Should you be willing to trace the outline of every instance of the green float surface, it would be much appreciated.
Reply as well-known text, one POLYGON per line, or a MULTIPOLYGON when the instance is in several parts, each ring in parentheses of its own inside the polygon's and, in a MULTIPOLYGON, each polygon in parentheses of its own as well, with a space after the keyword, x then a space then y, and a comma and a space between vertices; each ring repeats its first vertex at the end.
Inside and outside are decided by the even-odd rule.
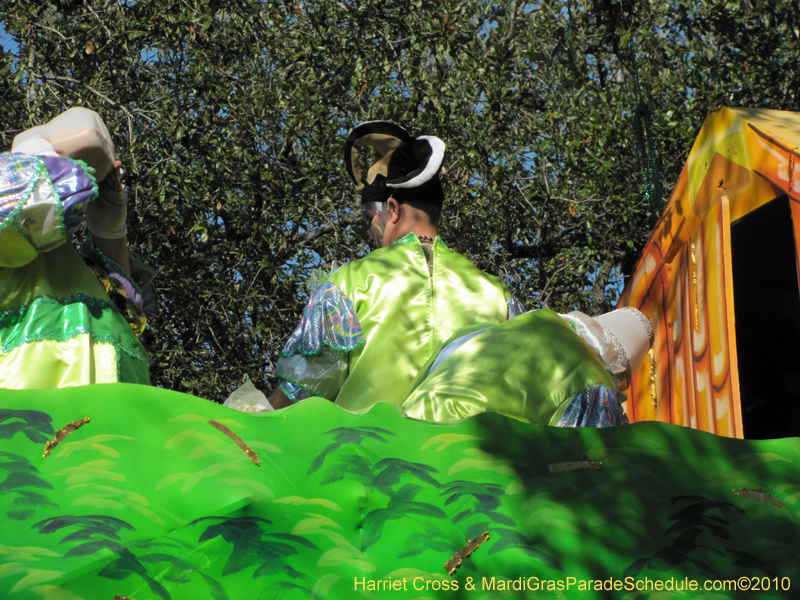
POLYGON ((48 391, 0 391, 0 598, 12 600, 176 599, 357 599, 646 598, 800 598, 800 444, 798 440, 740 441, 655 422, 614 429, 562 429, 524 424, 488 413, 451 425, 406 420, 393 405, 379 404, 363 415, 351 414, 324 400, 311 400, 272 414, 242 414, 202 399, 144 386, 116 384, 48 391), (489 536, 451 577, 443 567, 467 542, 487 531, 489 536), (91 418, 43 458, 45 443, 66 423, 91 418), (261 459, 257 467, 240 447, 208 421, 215 420, 239 436, 261 459), (550 466, 577 461, 589 468, 551 472, 550 466), (748 594, 730 589, 734 584, 752 589, 748 594), (676 591, 694 584, 697 592, 676 591))

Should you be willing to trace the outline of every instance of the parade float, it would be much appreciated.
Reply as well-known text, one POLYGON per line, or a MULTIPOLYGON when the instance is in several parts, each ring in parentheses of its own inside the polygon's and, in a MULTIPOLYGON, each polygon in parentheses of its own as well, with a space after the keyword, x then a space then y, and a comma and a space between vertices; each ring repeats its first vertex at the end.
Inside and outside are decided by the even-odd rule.
POLYGON ((628 403, 630 421, 658 420, 735 438, 774 438, 800 435, 800 371, 795 352, 800 339, 800 294, 798 290, 800 227, 800 167, 797 163, 800 144, 800 114, 780 111, 724 108, 709 115, 700 132, 666 208, 644 249, 620 303, 642 309, 654 325, 657 340, 651 356, 634 375, 628 403))
MULTIPOLYGON (((785 113, 723 109, 709 117, 621 302, 642 309, 656 328, 657 344, 634 377, 627 408, 632 426, 600 429, 546 427, 486 413, 453 424, 409 420, 394 405, 379 403, 363 414, 352 414, 327 401, 313 398, 281 411, 254 414, 238 412, 206 400, 143 385, 107 384, 51 390, 0 391, 0 597, 16 600, 171 599, 529 598, 737 598, 746 590, 765 598, 793 598, 800 588, 800 446, 795 438, 752 440, 747 437, 747 409, 743 410, 743 347, 739 303, 757 315, 753 293, 738 302, 736 255, 752 250, 751 238, 734 239, 749 216, 787 201, 789 228, 800 193, 800 174, 794 166, 799 116, 785 113)), ((757 290, 787 332, 794 326, 788 296, 776 294, 770 279, 757 290)), ((769 348, 756 348, 772 358, 791 354, 785 345, 769 348)), ((777 239, 775 220, 755 230, 777 239)), ((746 385, 765 385, 772 372, 746 385)), ((788 396, 792 378, 780 371, 788 396)))

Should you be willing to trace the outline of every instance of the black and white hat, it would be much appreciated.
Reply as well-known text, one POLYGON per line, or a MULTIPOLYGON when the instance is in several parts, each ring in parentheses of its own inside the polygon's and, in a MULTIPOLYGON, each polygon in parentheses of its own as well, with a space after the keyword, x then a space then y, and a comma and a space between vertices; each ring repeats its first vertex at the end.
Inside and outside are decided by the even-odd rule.
POLYGON ((437 137, 431 136, 412 137, 403 127, 384 121, 372 121, 359 124, 349 135, 344 146, 344 159, 347 170, 362 195, 362 204, 377 202, 382 203, 393 197, 400 202, 414 199, 441 207, 445 199, 439 177, 445 150, 445 143, 437 137), (359 158, 363 147, 372 147, 376 152, 378 159, 368 170, 366 180, 362 179, 359 169, 359 158))

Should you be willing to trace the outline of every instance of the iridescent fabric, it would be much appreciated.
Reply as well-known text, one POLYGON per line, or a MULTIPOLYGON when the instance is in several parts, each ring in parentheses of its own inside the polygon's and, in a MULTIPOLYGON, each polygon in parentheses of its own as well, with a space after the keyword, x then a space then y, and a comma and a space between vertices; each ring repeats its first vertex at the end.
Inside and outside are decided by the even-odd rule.
POLYGON ((320 396, 332 400, 336 398, 347 374, 347 354, 364 345, 365 341, 362 329, 350 299, 332 282, 324 282, 312 292, 300 322, 284 347, 277 365, 276 374, 281 380, 281 388, 291 400, 296 401, 312 396, 320 396))
POLYGON ((572 398, 563 414, 555 425, 559 427, 613 427, 627 424, 628 420, 617 398, 617 394, 614 389, 601 385, 596 385, 579 392, 572 398))
POLYGON ((311 294, 301 320, 284 347, 281 356, 290 357, 299 354, 305 356, 319 355, 326 348, 339 355, 344 355, 363 345, 365 341, 362 328, 357 318, 351 301, 337 285, 326 281, 311 294))
POLYGON ((82 162, 60 157, 40 157, 14 153, 2 153, 0 157, 0 248, 0 266, 19 267, 33 259, 38 252, 45 252, 65 242, 68 236, 81 223, 86 203, 96 197, 97 185, 91 169, 82 162))
POLYGON ((523 314, 527 312, 522 303, 513 296, 510 296, 508 302, 508 319, 510 320, 523 314))
POLYGON ((30 197, 34 187, 45 167, 38 157, 8 153, 1 153, 0 158, 0 179, 3 183, 0 193, 0 228, 4 228, 30 197))
POLYGON ((56 193, 61 201, 64 217, 64 228, 67 236, 73 233, 83 221, 85 206, 98 195, 98 187, 93 174, 94 170, 81 161, 75 161, 69 158, 45 156, 40 158, 45 164, 56 193))

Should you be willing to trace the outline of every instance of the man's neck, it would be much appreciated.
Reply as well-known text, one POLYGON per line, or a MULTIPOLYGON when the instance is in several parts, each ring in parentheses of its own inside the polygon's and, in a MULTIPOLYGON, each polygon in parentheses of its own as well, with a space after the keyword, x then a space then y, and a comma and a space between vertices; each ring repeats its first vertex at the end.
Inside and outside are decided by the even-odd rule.
POLYGON ((438 228, 430 225, 416 224, 406 228, 404 228, 398 231, 393 241, 401 239, 410 233, 413 233, 418 236, 422 236, 432 238, 436 238, 438 235, 438 228))

